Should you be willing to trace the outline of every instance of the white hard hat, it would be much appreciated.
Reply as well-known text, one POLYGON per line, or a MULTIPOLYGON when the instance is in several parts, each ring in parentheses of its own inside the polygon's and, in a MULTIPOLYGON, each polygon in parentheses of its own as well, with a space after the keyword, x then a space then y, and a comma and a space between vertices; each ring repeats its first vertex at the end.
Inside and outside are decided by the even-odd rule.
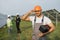
POLYGON ((10 15, 7 16, 10 17, 10 15))
POLYGON ((19 13, 16 13, 16 15, 19 15, 19 13))

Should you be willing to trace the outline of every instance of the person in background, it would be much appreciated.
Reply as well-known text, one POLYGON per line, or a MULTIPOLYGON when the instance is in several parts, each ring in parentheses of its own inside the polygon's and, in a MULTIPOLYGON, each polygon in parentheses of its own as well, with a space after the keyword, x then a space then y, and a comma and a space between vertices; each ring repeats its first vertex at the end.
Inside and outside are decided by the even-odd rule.
POLYGON ((35 6, 33 10, 30 11, 20 18, 23 20, 27 21, 31 21, 33 23, 34 27, 33 29, 32 40, 46 40, 46 35, 50 33, 52 33, 52 31, 54 31, 55 26, 53 24, 51 20, 47 17, 42 14, 42 10, 41 6, 37 5, 38 6, 35 6), (51 28, 50 29, 48 32, 44 33, 40 32, 39 27, 41 26, 39 25, 47 25, 51 28), (34 13, 36 14, 33 16, 28 16, 31 14, 34 13), (42 18, 43 20, 43 24, 42 23, 42 18), (44 16, 44 20, 43 17, 43 15, 44 16))
POLYGON ((11 33, 12 29, 12 22, 11 17, 12 16, 8 15, 7 21, 8 33, 11 33))
POLYGON ((20 26, 21 19, 20 18, 19 14, 17 14, 16 17, 16 23, 17 33, 21 33, 20 26))

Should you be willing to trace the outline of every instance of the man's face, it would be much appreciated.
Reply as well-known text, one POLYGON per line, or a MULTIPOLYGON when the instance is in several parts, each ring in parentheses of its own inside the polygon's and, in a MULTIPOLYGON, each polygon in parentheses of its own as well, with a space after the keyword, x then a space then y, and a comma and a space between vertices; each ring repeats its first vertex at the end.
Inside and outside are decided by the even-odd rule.
POLYGON ((43 10, 35 10, 35 12, 36 16, 40 16, 42 11, 43 10))

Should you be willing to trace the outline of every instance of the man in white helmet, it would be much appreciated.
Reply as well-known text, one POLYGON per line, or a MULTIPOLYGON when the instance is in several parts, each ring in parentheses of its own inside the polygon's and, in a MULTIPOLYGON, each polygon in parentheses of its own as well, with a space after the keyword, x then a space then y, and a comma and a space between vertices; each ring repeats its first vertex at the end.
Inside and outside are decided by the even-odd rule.
POLYGON ((12 29, 11 27, 12 25, 12 21, 10 15, 8 15, 7 21, 8 33, 10 33, 12 29))

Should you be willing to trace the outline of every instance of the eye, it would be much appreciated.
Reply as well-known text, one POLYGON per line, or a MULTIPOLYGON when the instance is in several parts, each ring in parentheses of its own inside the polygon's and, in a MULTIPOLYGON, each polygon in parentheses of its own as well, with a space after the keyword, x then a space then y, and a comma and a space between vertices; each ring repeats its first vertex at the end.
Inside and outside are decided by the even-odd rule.
POLYGON ((40 10, 36 10, 35 12, 40 12, 40 10))

